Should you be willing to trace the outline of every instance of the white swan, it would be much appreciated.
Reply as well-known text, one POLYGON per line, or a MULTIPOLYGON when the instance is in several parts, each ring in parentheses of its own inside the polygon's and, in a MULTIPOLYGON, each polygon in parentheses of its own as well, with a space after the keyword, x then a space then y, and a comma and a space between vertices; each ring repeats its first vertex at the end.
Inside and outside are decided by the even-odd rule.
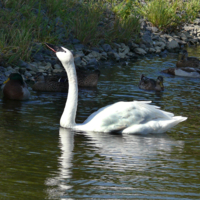
POLYGON ((175 117, 173 113, 168 112, 160 110, 159 107, 153 105, 149 105, 150 101, 143 101, 121 102, 116 103, 102 108, 90 115, 84 123, 80 124, 76 124, 75 120, 77 108, 78 96, 78 87, 75 68, 74 59, 72 54, 67 48, 46 44, 46 46, 56 53, 56 55, 63 65, 65 69, 68 76, 69 86, 68 95, 65 107, 63 113, 61 117, 60 122, 61 127, 74 129, 75 130, 85 131, 102 132, 113 132, 117 131, 122 133, 135 134, 161 133, 165 132, 177 124, 187 119, 187 117, 177 116, 175 117))

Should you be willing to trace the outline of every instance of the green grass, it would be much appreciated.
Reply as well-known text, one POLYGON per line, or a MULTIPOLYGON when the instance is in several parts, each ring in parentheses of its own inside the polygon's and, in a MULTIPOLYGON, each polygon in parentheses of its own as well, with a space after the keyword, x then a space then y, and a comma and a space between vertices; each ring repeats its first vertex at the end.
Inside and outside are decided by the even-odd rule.
POLYGON ((121 41, 125 42, 139 33, 139 22, 132 17, 128 20, 122 20, 122 17, 118 16, 111 27, 107 22, 103 27, 98 24, 105 21, 106 7, 107 3, 111 3, 116 2, 111 0, 95 2, 96 1, 90 1, 79 3, 75 0, 12 0, 3 0, 2 3, 5 9, 0 9, 0 22, 1 26, 0 37, 0 61, 4 60, 8 64, 13 64, 17 63, 19 59, 26 61, 31 61, 31 53, 35 43, 42 43, 46 42, 58 44, 62 43, 61 38, 67 39, 72 34, 84 44, 91 46, 97 46, 100 40, 103 39, 110 44, 113 41, 121 41), (134 28, 130 29, 129 23, 134 28))
POLYGON ((139 3, 134 4, 138 6, 138 11, 141 16, 145 18, 155 26, 161 30, 165 32, 168 31, 173 31, 182 26, 186 23, 189 23, 197 17, 200 10, 200 5, 199 0, 193 0, 186 2, 181 1, 183 0, 149 0, 146 5, 142 5, 139 3))

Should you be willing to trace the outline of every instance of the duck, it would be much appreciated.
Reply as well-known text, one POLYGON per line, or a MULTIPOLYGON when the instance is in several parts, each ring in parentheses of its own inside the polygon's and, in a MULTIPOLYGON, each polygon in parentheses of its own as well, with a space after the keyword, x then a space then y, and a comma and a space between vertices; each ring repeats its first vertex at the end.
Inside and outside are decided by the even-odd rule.
MULTIPOLYGON (((35 83, 32 87, 33 90, 36 91, 58 92, 67 92, 68 90, 68 80, 66 75, 59 75, 45 76, 40 72, 35 75, 35 83)), ((81 87, 96 87, 97 85, 100 74, 100 70, 96 70, 91 72, 86 72, 82 70, 76 70, 77 74, 78 82, 78 86, 81 87)))
POLYGON ((164 91, 163 80, 164 80, 162 76, 158 76, 157 79, 157 80, 152 79, 147 77, 142 74, 140 79, 139 86, 140 89, 149 90, 160 91, 158 92, 163 91, 164 91))
POLYGON ((184 67, 180 68, 170 68, 160 71, 163 73, 165 73, 178 76, 187 77, 199 78, 200 76, 200 68, 184 67))
POLYGON ((3 88, 2 86, 3 92, 3 94, 4 98, 8 99, 17 100, 28 100, 30 97, 30 93, 25 82, 22 77, 21 74, 17 73, 11 73, 8 78, 4 83, 3 88))
POLYGON ((183 50, 182 53, 182 55, 181 60, 176 63, 176 67, 179 68, 184 68, 188 67, 195 68, 200 68, 200 60, 198 58, 194 57, 188 57, 188 53, 187 50, 183 50))
POLYGON ((78 99, 78 85, 73 55, 71 51, 64 47, 45 43, 48 48, 55 53, 58 59, 60 60, 66 71, 68 78, 69 87, 67 97, 66 103, 62 114, 60 120, 60 126, 64 128, 71 129, 75 131, 90 132, 118 133, 123 134, 159 134, 165 132, 179 123, 186 120, 188 117, 176 116, 170 112, 164 111, 154 105, 150 105, 151 101, 128 101, 130 102, 121 101, 101 108, 95 112, 90 115, 82 124, 77 124, 75 121, 77 109, 78 99))

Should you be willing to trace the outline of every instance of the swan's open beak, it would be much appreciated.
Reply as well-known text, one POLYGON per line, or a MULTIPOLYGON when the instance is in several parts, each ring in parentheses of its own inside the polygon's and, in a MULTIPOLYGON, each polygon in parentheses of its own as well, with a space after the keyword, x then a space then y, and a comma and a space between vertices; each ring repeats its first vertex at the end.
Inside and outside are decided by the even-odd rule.
POLYGON ((59 52, 63 52, 65 50, 61 49, 63 48, 55 45, 53 45, 46 43, 45 44, 46 46, 55 53, 59 52))

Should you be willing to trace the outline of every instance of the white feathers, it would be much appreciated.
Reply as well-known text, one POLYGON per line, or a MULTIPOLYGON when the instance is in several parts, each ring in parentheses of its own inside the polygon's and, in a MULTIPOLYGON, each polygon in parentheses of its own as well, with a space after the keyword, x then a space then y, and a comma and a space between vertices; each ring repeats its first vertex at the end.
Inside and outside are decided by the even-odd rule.
POLYGON ((83 124, 76 124, 75 120, 78 98, 78 91, 76 74, 73 57, 70 51, 62 47, 64 51, 56 53, 57 57, 59 58, 63 65, 66 71, 68 76, 69 86, 68 96, 66 104, 60 121, 60 125, 65 128, 71 128, 77 130, 85 131, 102 132, 112 132, 116 131, 124 133, 133 134, 163 133, 177 124, 187 119, 186 117, 174 117, 174 114, 169 112, 163 111, 158 107, 153 105, 149 105, 150 101, 119 102, 102 108, 90 115, 87 119, 83 124))

